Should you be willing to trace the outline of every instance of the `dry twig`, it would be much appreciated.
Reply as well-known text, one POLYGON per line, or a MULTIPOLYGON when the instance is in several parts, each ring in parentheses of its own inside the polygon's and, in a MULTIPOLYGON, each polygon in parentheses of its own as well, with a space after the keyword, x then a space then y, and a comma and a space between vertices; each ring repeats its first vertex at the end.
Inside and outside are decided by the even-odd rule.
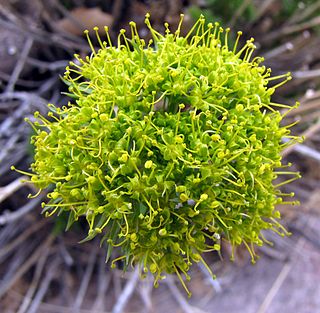
POLYGON ((46 272, 46 274, 43 278, 40 285, 27 313, 36 313, 38 312, 38 308, 47 291, 52 280, 57 273, 57 268, 60 263, 60 259, 57 257, 51 263, 46 272))
MULTIPOLYGON (((9 184, 4 187, 0 187, 0 203, 10 196, 16 191, 23 186, 23 183, 21 181, 26 179, 28 177, 24 176, 21 176, 9 184)), ((0 159, 1 161, 1 157, 0 159)))
POLYGON ((38 197, 27 202, 25 205, 18 209, 13 212, 4 212, 0 217, 0 225, 3 225, 7 223, 11 223, 17 220, 23 218, 21 217, 28 213, 32 210, 36 208, 36 206, 40 204, 45 195, 43 192, 42 197, 40 194, 38 197))
POLYGON ((278 39, 282 37, 283 37, 306 30, 320 25, 320 17, 318 16, 306 22, 301 23, 301 24, 286 26, 278 30, 276 30, 272 32, 265 36, 264 37, 261 41, 261 42, 266 43, 277 40, 278 39))
POLYGON ((257 313, 265 313, 269 307, 280 288, 287 277, 292 267, 292 262, 287 262, 289 263, 285 263, 282 269, 265 298, 263 302, 257 311, 257 313))
POLYGON ((93 249, 88 260, 88 263, 79 288, 73 307, 76 312, 81 306, 84 300, 84 299, 93 271, 97 256, 97 249, 93 249))
POLYGON ((93 312, 102 311, 104 307, 106 292, 107 291, 111 281, 111 277, 110 273, 106 273, 106 266, 104 258, 100 256, 98 280, 98 286, 97 295, 94 303, 92 309, 93 312))
POLYGON ((49 252, 50 246, 48 246, 48 247, 41 256, 36 266, 34 275, 32 281, 24 298, 19 308, 17 313, 25 313, 29 306, 32 301, 32 298, 38 286, 39 282, 42 278, 41 276, 47 259, 49 252))
MULTIPOLYGON (((282 155, 282 156, 286 156, 294 150, 317 160, 320 160, 320 153, 308 147, 301 144, 295 144, 297 145, 290 146, 283 150, 282 155)), ((301 134, 301 137, 308 139, 320 130, 320 122, 318 122, 310 127, 305 131, 301 134)))
POLYGON ((23 69, 26 62, 27 58, 29 54, 34 41, 31 37, 28 37, 26 41, 18 61, 12 73, 9 81, 6 87, 6 92, 13 92, 14 88, 15 85, 23 69))
POLYGON ((125 306, 132 295, 134 291, 136 285, 139 279, 139 275, 140 271, 138 266, 136 266, 131 276, 123 290, 117 300, 112 310, 112 313, 122 313, 125 307, 125 306))
POLYGON ((198 308, 191 306, 174 283, 174 282, 171 276, 166 277, 166 281, 167 285, 175 300, 177 301, 184 313, 205 313, 205 312, 198 308))
POLYGON ((12 251, 30 236, 34 233, 38 231, 45 225, 48 223, 48 219, 44 219, 44 220, 34 223, 28 228, 24 231, 17 237, 12 241, 2 248, 0 250, 0 262, 1 262, 3 257, 10 253, 12 251))
POLYGON ((47 246, 51 244, 55 238, 51 235, 47 237, 47 238, 32 254, 29 259, 25 260, 21 267, 17 270, 11 278, 0 285, 0 298, 8 291, 23 274, 30 269, 30 267, 36 263, 42 254, 45 248, 47 250, 47 246))

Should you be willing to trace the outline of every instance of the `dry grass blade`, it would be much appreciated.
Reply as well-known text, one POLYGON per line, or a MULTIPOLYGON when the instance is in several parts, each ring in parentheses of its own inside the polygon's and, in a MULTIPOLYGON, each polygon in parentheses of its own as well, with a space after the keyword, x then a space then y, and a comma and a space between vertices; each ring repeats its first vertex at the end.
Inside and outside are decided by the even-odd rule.
POLYGON ((48 220, 42 220, 42 221, 35 223, 28 228, 24 231, 12 241, 2 248, 0 250, 0 262, 1 262, 3 257, 10 253, 12 251, 30 236, 34 233, 38 231, 45 225, 48 223, 48 220))
POLYGON ((32 46, 34 42, 33 38, 29 37, 28 37, 21 53, 19 60, 14 69, 11 76, 9 81, 6 87, 6 92, 13 92, 16 82, 23 69, 28 56, 30 52, 32 46))
POLYGON ((278 57, 278 56, 290 51, 293 50, 294 46, 292 42, 288 42, 275 48, 263 54, 264 59, 267 60, 278 57))
MULTIPOLYGON (((23 186, 23 183, 21 181, 26 179, 28 177, 24 176, 21 176, 6 186, 4 187, 0 187, 0 203, 10 196, 16 191, 23 186)), ((1 157, 0 159, 1 161, 1 157)))
POLYGON ((42 43, 46 45, 53 45, 57 47, 60 47, 69 51, 72 51, 72 49, 77 49, 88 52, 89 50, 85 42, 81 38, 64 34, 52 33, 47 32, 34 25, 31 27, 24 21, 20 18, 11 13, 6 10, 4 10, 3 6, 0 6, 0 13, 2 13, 2 17, 0 14, 0 25, 14 32, 22 33, 26 36, 30 36, 34 40, 42 43))
POLYGON ((80 309, 81 306, 83 302, 88 288, 89 282, 92 276, 93 271, 97 256, 97 249, 93 249, 91 252, 85 272, 83 278, 79 287, 79 289, 73 306, 75 311, 79 309, 80 309))
POLYGON ((98 283, 97 282, 98 287, 97 294, 95 301, 92 307, 92 312, 102 311, 104 307, 105 303, 105 296, 111 281, 111 277, 110 273, 106 273, 106 266, 104 257, 100 256, 99 265, 98 283))
POLYGON ((138 289, 140 297, 142 300, 144 305, 144 309, 143 312, 146 313, 150 313, 154 312, 154 311, 152 303, 152 292, 154 287, 153 284, 153 277, 148 275, 144 280, 139 283, 139 285, 140 285, 138 289))
POLYGON ((300 71, 296 71, 292 72, 292 74, 293 78, 298 79, 305 79, 316 78, 320 78, 320 69, 314 69, 316 70, 300 71))
POLYGON ((0 286, 0 298, 13 286, 16 281, 38 261, 44 250, 48 248, 46 247, 51 244, 55 238, 51 235, 47 237, 47 238, 32 254, 14 274, 8 281, 3 282, 0 286))
POLYGON ((255 16, 255 20, 257 20, 262 16, 264 15, 267 10, 268 12, 269 7, 273 5, 272 4, 276 1, 274 0, 266 0, 262 2, 262 4, 257 11, 255 16))
POLYGON ((246 9, 253 1, 254 0, 244 0, 235 13, 233 14, 232 18, 229 23, 228 22, 230 28, 233 28, 237 20, 243 13, 246 9))
MULTIPOLYGON (((288 262, 284 264, 279 274, 268 292, 262 303, 257 311, 257 313, 266 313, 271 304, 273 300, 279 291, 281 287, 291 270, 293 266, 294 262, 296 262, 297 258, 295 256, 295 258, 288 262)), ((291 249, 291 258, 293 258, 294 254, 299 253, 300 253, 301 249, 305 242, 305 239, 301 236, 296 244, 295 244, 293 249, 291 249)), ((307 220, 310 221, 310 219, 307 220)))
POLYGON ((131 276, 126 285, 119 296, 112 310, 112 313, 122 313, 128 301, 132 295, 134 291, 136 285, 139 279, 140 270, 138 266, 136 266, 134 270, 131 275, 131 276))
MULTIPOLYGON (((319 159, 318 152, 310 148, 307 149, 307 148, 300 144, 299 144, 288 147, 284 150, 283 151, 282 155, 285 156, 292 152, 294 150, 298 150, 303 153, 307 156, 311 156, 317 160, 319 159), (296 148, 299 147, 300 145, 300 148, 296 148)), ((306 139, 309 139, 320 130, 320 120, 319 122, 315 124, 310 127, 305 131, 300 135, 306 139)))
POLYGON ((284 281, 287 277, 292 267, 291 263, 285 263, 280 273, 269 291, 265 298, 263 302, 257 311, 257 313, 265 313, 269 307, 273 299, 281 287, 284 281))
POLYGON ((313 100, 304 103, 299 107, 294 110, 289 112, 287 115, 287 117, 292 116, 298 116, 308 111, 315 110, 319 108, 320 108, 320 99, 311 101, 313 100))
POLYGON ((6 212, 1 215, 0 218, 0 225, 5 225, 3 224, 11 223, 22 218, 22 217, 28 213, 32 210, 36 208, 41 202, 45 194, 42 194, 42 196, 38 196, 37 198, 31 200, 26 204, 20 208, 15 211, 10 213, 6 212))
POLYGON ((39 282, 42 277, 41 277, 49 252, 50 246, 47 247, 47 248, 41 256, 36 266, 34 275, 32 281, 28 290, 19 308, 17 313, 25 313, 29 306, 32 301, 32 298, 38 286, 39 282))
MULTIPOLYGON (((311 158, 319 162, 320 164, 320 152, 317 151, 307 146, 302 144, 298 144, 293 147, 293 150, 298 153, 309 158, 311 158)), ((289 151, 285 154, 289 154, 291 152, 289 151)))
POLYGON ((290 18, 286 24, 291 24, 298 23, 302 21, 307 19, 311 15, 315 12, 320 9, 320 1, 314 1, 316 2, 312 3, 308 6, 301 12, 301 10, 300 10, 290 18))
POLYGON ((28 313, 37 313, 38 311, 39 306, 46 293, 53 278, 56 274, 57 272, 57 268, 60 262, 59 258, 57 257, 56 257, 47 268, 46 274, 43 278, 35 296, 27 312, 28 313))
POLYGON ((173 278, 170 276, 169 275, 166 279, 166 283, 173 297, 178 303, 184 313, 205 313, 205 312, 198 308, 191 306, 182 294, 175 284, 173 278))
POLYGON ((261 41, 263 43, 269 43, 283 37, 296 33, 315 27, 320 25, 320 17, 318 16, 309 21, 301 23, 301 24, 286 26, 278 30, 274 31, 267 35, 265 35, 261 41))
POLYGON ((211 286, 215 293, 219 293, 222 292, 222 287, 220 282, 219 279, 213 279, 212 277, 203 264, 204 263, 197 263, 198 266, 203 274, 206 278, 206 280, 211 286))

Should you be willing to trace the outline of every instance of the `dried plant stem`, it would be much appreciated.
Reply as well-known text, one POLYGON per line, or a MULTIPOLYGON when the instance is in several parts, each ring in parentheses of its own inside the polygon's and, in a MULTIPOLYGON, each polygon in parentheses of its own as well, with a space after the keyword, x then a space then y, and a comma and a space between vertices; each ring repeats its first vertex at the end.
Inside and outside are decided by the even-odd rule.
MULTIPOLYGON (((16 191, 23 186, 23 183, 21 181, 27 178, 26 176, 21 176, 6 186, 4 187, 0 187, 0 203, 4 200, 10 196, 16 191)), ((1 157, 0 159, 1 161, 1 157)))
POLYGON ((319 109, 320 107, 320 99, 318 100, 312 100, 302 104, 302 105, 297 108, 296 109, 289 112, 288 112, 286 116, 298 116, 301 114, 302 114, 307 111, 312 110, 319 109))
POLYGON ((204 313, 203 311, 190 305, 183 295, 182 295, 180 291, 174 283, 174 282, 171 276, 166 277, 166 281, 167 285, 175 300, 177 301, 181 308, 184 313, 204 313))
POLYGON ((140 283, 141 288, 139 288, 139 293, 144 305, 144 311, 142 312, 146 312, 149 313, 154 312, 152 304, 152 300, 153 282, 153 277, 150 275, 142 281, 140 283))
MULTIPOLYGON (((32 58, 28 57, 27 60, 28 64, 35 66, 41 69, 47 70, 54 71, 65 69, 65 67, 70 63, 66 60, 62 60, 51 62, 46 62, 42 61, 32 58)), ((55 79, 56 81, 56 78, 55 79)))
POLYGON ((205 276, 207 281, 211 286, 216 294, 222 292, 222 287, 218 279, 213 279, 212 277, 205 267, 202 262, 198 263, 197 264, 201 271, 205 276))
POLYGON ((40 279, 42 279, 41 275, 47 259, 49 252, 50 245, 48 247, 41 256, 36 266, 35 273, 29 288, 19 308, 17 313, 25 313, 29 306, 32 301, 32 298, 38 286, 40 279))
POLYGON ((258 20, 268 9, 273 3, 274 2, 276 1, 274 0, 265 0, 264 2, 263 0, 261 7, 257 10, 255 18, 255 20, 258 20))
POLYGON ((57 273, 57 268, 60 262, 60 258, 55 258, 47 269, 46 274, 42 280, 37 292, 35 296, 27 313, 36 313, 38 312, 38 308, 49 287, 51 282, 53 278, 57 273))
POLYGON ((257 311, 257 313, 265 313, 269 307, 273 300, 275 296, 281 287, 283 283, 287 277, 292 267, 292 265, 289 261, 289 263, 285 263, 281 271, 268 293, 263 302, 257 311))
MULTIPOLYGON (((24 135, 23 134, 21 130, 24 130, 25 126, 24 128, 25 124, 24 126, 23 124, 16 128, 16 133, 9 137, 10 138, 6 141, 4 146, 0 153, 0 162, 10 155, 10 153, 15 147, 20 138, 24 135)), ((1 196, 0 194, 0 202, 2 201, 1 196)))
POLYGON ((295 146, 294 150, 299 153, 303 155, 311 158, 319 162, 320 162, 320 152, 317 151, 307 146, 300 144, 296 146, 295 146))
POLYGON ((95 312, 103 309, 105 301, 105 298, 106 292, 110 284, 111 280, 111 274, 107 275, 106 271, 106 267, 105 258, 101 256, 100 255, 99 265, 99 269, 98 284, 97 282, 98 288, 97 295, 94 304, 91 311, 95 312))
POLYGON ((103 310, 97 311, 93 311, 90 309, 80 309, 76 311, 74 311, 72 307, 68 307, 61 305, 52 304, 48 303, 43 303, 42 301, 39 306, 39 312, 43 312, 40 310, 44 310, 42 311, 47 312, 58 313, 56 312, 63 313, 111 313, 108 311, 103 310))
POLYGON ((2 257, 8 254, 31 235, 36 232, 40 230, 40 229, 49 222, 47 221, 49 220, 45 219, 36 223, 35 223, 28 228, 17 237, 11 242, 0 250, 0 262, 2 258, 2 257))
MULTIPOLYGON (((80 38, 73 36, 70 38, 71 36, 64 35, 64 36, 59 35, 56 33, 51 33, 47 32, 35 27, 31 27, 24 22, 20 21, 17 22, 17 18, 12 18, 9 15, 9 21, 5 20, 0 17, 0 26, 4 27, 12 31, 21 33, 31 37, 35 40, 39 42, 43 43, 47 45, 54 45, 58 47, 62 47, 68 51, 74 51, 71 49, 78 49, 87 52, 88 48, 84 43, 84 41, 80 38)), ((1 12, 3 8, 0 5, 0 12, 4 15, 8 16, 6 12, 1 12)))
POLYGON ((300 22, 306 19, 315 12, 320 9, 320 1, 316 1, 315 3, 309 4, 303 11, 299 10, 296 15, 295 13, 288 21, 288 24, 291 24, 300 22))
POLYGON ((2 278, 2 284, 5 285, 7 281, 11 281, 10 280, 14 275, 19 268, 23 265, 25 260, 31 255, 36 248, 38 243, 36 242, 29 242, 29 244, 24 246, 24 248, 20 251, 14 251, 14 252, 11 258, 5 273, 2 278))
POLYGON ((242 3, 233 15, 231 21, 229 23, 229 27, 232 28, 233 28, 237 20, 243 13, 246 9, 252 2, 252 0, 244 0, 242 3))
POLYGON ((282 37, 290 35, 294 33, 300 32, 304 30, 312 28, 316 26, 320 25, 320 18, 319 16, 310 20, 310 21, 295 25, 286 26, 281 29, 274 31, 267 35, 263 38, 262 42, 265 43, 276 40, 282 37))
POLYGON ((21 73, 24 67, 26 60, 31 49, 34 41, 32 37, 28 37, 22 51, 18 61, 13 71, 9 81, 6 87, 5 93, 6 92, 12 92, 14 89, 15 84, 21 73))
POLYGON ((314 70, 300 71, 296 71, 292 72, 292 74, 293 78, 298 79, 307 79, 320 78, 320 69, 316 69, 314 70))
POLYGON ((5 212, 0 217, 0 225, 4 225, 4 224, 13 222, 19 219, 23 216, 28 213, 32 210, 35 209, 36 206, 40 204, 45 194, 42 194, 42 196, 40 195, 36 198, 31 200, 26 204, 20 208, 15 211, 11 213, 5 212))
POLYGON ((44 107, 46 107, 47 103, 47 100, 46 100, 35 93, 26 92, 22 91, 14 91, 12 92, 7 92, 0 94, 0 100, 8 100, 17 99, 23 101, 27 101, 29 105, 29 106, 33 106, 36 108, 40 109, 44 107))
POLYGON ((75 263, 73 258, 68 251, 63 240, 59 236, 59 242, 58 247, 59 245, 59 251, 62 258, 64 262, 67 266, 71 266, 75 263))
POLYGON ((275 48, 266 52, 267 53, 263 54, 263 58, 264 57, 266 61, 267 60, 277 57, 282 54, 293 49, 294 47, 293 43, 291 42, 286 42, 285 44, 278 46, 275 48))
POLYGON ((14 226, 16 227, 12 227, 12 225, 5 225, 2 227, 0 227, 0 246, 4 246, 14 238, 18 236, 17 234, 19 234, 24 231, 27 226, 29 224, 27 220, 24 220, 19 223, 15 223, 14 226))
POLYGON ((22 275, 27 271, 28 271, 31 266, 38 261, 44 250, 45 249, 53 242, 54 238, 52 235, 49 235, 46 240, 42 243, 42 245, 37 248, 38 249, 31 254, 33 255, 28 258, 30 259, 25 260, 22 266, 18 269, 10 280, 5 282, 5 284, 1 284, 0 287, 0 298, 7 292, 22 275))
MULTIPOLYGON (((282 269, 273 284, 262 303, 259 308, 258 307, 257 313, 266 313, 271 304, 274 298, 284 282, 291 270, 296 258, 295 259, 287 262, 283 265, 282 269)), ((304 238, 300 237, 300 238, 296 244, 294 245, 294 249, 291 248, 292 254, 302 250, 301 249, 302 247, 305 242, 304 238)))
POLYGON ((131 276, 123 290, 117 300, 112 310, 112 313, 122 313, 125 307, 125 306, 132 295, 134 291, 134 289, 139 279, 139 272, 140 270, 138 266, 136 266, 134 271, 133 271, 131 276))
POLYGON ((73 306, 74 310, 77 311, 81 306, 88 288, 89 282, 91 278, 96 260, 97 256, 97 249, 93 249, 95 250, 91 251, 90 257, 89 257, 87 266, 77 294, 75 302, 73 306))
POLYGON ((15 146, 15 150, 13 156, 11 152, 10 159, 7 159, 1 162, 0 172, 0 176, 1 176, 10 171, 10 167, 12 164, 16 164, 25 157, 25 145, 24 143, 20 143, 15 146))
MULTIPOLYGON (((320 153, 308 147, 304 146, 300 144, 296 144, 298 145, 294 145, 287 148, 282 152, 282 156, 285 156, 292 152, 294 150, 302 152, 304 152, 306 156, 307 155, 318 160, 319 160, 320 153), (298 148, 299 146, 300 146, 300 148, 298 148), (301 148, 301 147, 305 147, 303 148, 301 148)), ((301 136, 306 138, 307 139, 311 138, 312 136, 320 130, 320 122, 317 123, 313 125, 304 132, 301 135, 301 136)))

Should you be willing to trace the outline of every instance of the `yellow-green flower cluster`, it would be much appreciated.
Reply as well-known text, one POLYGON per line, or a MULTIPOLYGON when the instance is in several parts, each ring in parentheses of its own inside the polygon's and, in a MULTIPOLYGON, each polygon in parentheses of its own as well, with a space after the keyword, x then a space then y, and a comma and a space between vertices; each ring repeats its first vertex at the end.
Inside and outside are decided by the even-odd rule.
POLYGON ((128 37, 122 29, 114 46, 106 30, 107 42, 103 42, 96 31, 101 48, 95 52, 89 37, 92 55, 83 60, 76 55, 77 61, 67 67, 64 77, 74 101, 61 108, 51 105, 48 119, 36 113, 37 122, 32 123, 36 133, 32 139, 35 149, 35 160, 32 166, 32 181, 42 189, 54 185, 54 190, 48 194, 49 202, 43 205, 48 215, 65 211, 69 213, 69 226, 84 215, 89 225, 88 241, 99 234, 109 247, 118 247, 120 255, 113 263, 121 259, 127 264, 141 264, 145 272, 154 273, 156 283, 164 273, 176 273, 184 284, 181 274, 188 278, 188 270, 193 262, 204 262, 203 252, 219 250, 221 236, 233 246, 245 244, 254 256, 253 244, 262 245, 264 241, 261 231, 267 229, 282 232, 275 205, 282 201, 282 196, 273 182, 277 175, 284 173, 280 153, 284 146, 280 139, 290 137, 288 127, 279 125, 283 117, 276 107, 290 108, 270 101, 275 89, 290 79, 289 75, 270 78, 270 70, 261 65, 262 58, 252 57, 255 47, 251 38, 242 48, 238 47, 240 31, 231 49, 228 37, 229 29, 224 30, 217 24, 207 24, 202 16, 185 37, 180 35, 181 22, 175 32, 171 33, 167 24, 165 36, 152 29, 148 14, 145 21, 152 38, 147 44, 139 36, 134 22, 130 23, 131 33, 128 37), (269 82, 278 79, 279 83, 270 89, 269 82))

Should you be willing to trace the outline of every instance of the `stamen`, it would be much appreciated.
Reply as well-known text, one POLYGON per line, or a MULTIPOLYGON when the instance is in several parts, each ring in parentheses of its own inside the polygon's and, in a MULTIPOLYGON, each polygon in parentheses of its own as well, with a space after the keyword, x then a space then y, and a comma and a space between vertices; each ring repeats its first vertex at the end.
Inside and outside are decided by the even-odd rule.
POLYGON ((180 14, 180 18, 178 26, 176 31, 175 32, 175 38, 179 38, 180 33, 182 24, 183 23, 184 15, 185 14, 180 14))
POLYGON ((93 45, 89 35, 89 30, 85 30, 84 33, 85 34, 90 47, 94 55, 96 55, 96 53, 93 45))
POLYGON ((229 26, 227 29, 226 27, 225 34, 225 41, 224 45, 228 51, 228 35, 230 31, 230 30, 229 26))
POLYGON ((99 43, 101 48, 103 49, 104 48, 104 44, 102 43, 98 30, 99 32, 99 28, 97 26, 92 29, 95 31, 96 37, 99 43))
POLYGON ((238 47, 239 40, 242 34, 242 32, 240 31, 237 32, 237 37, 234 45, 233 52, 234 53, 236 53, 237 45, 238 47))
POLYGON ((20 170, 15 168, 16 167, 12 165, 11 168, 11 170, 18 172, 18 173, 32 177, 34 176, 34 174, 20 170))
POLYGON ((113 45, 110 37, 109 30, 108 26, 105 26, 104 29, 106 34, 109 47, 112 47, 113 45))
POLYGON ((178 277, 183 287, 187 293, 189 298, 193 295, 192 294, 187 287, 178 270, 175 264, 173 262, 173 266, 178 277))

